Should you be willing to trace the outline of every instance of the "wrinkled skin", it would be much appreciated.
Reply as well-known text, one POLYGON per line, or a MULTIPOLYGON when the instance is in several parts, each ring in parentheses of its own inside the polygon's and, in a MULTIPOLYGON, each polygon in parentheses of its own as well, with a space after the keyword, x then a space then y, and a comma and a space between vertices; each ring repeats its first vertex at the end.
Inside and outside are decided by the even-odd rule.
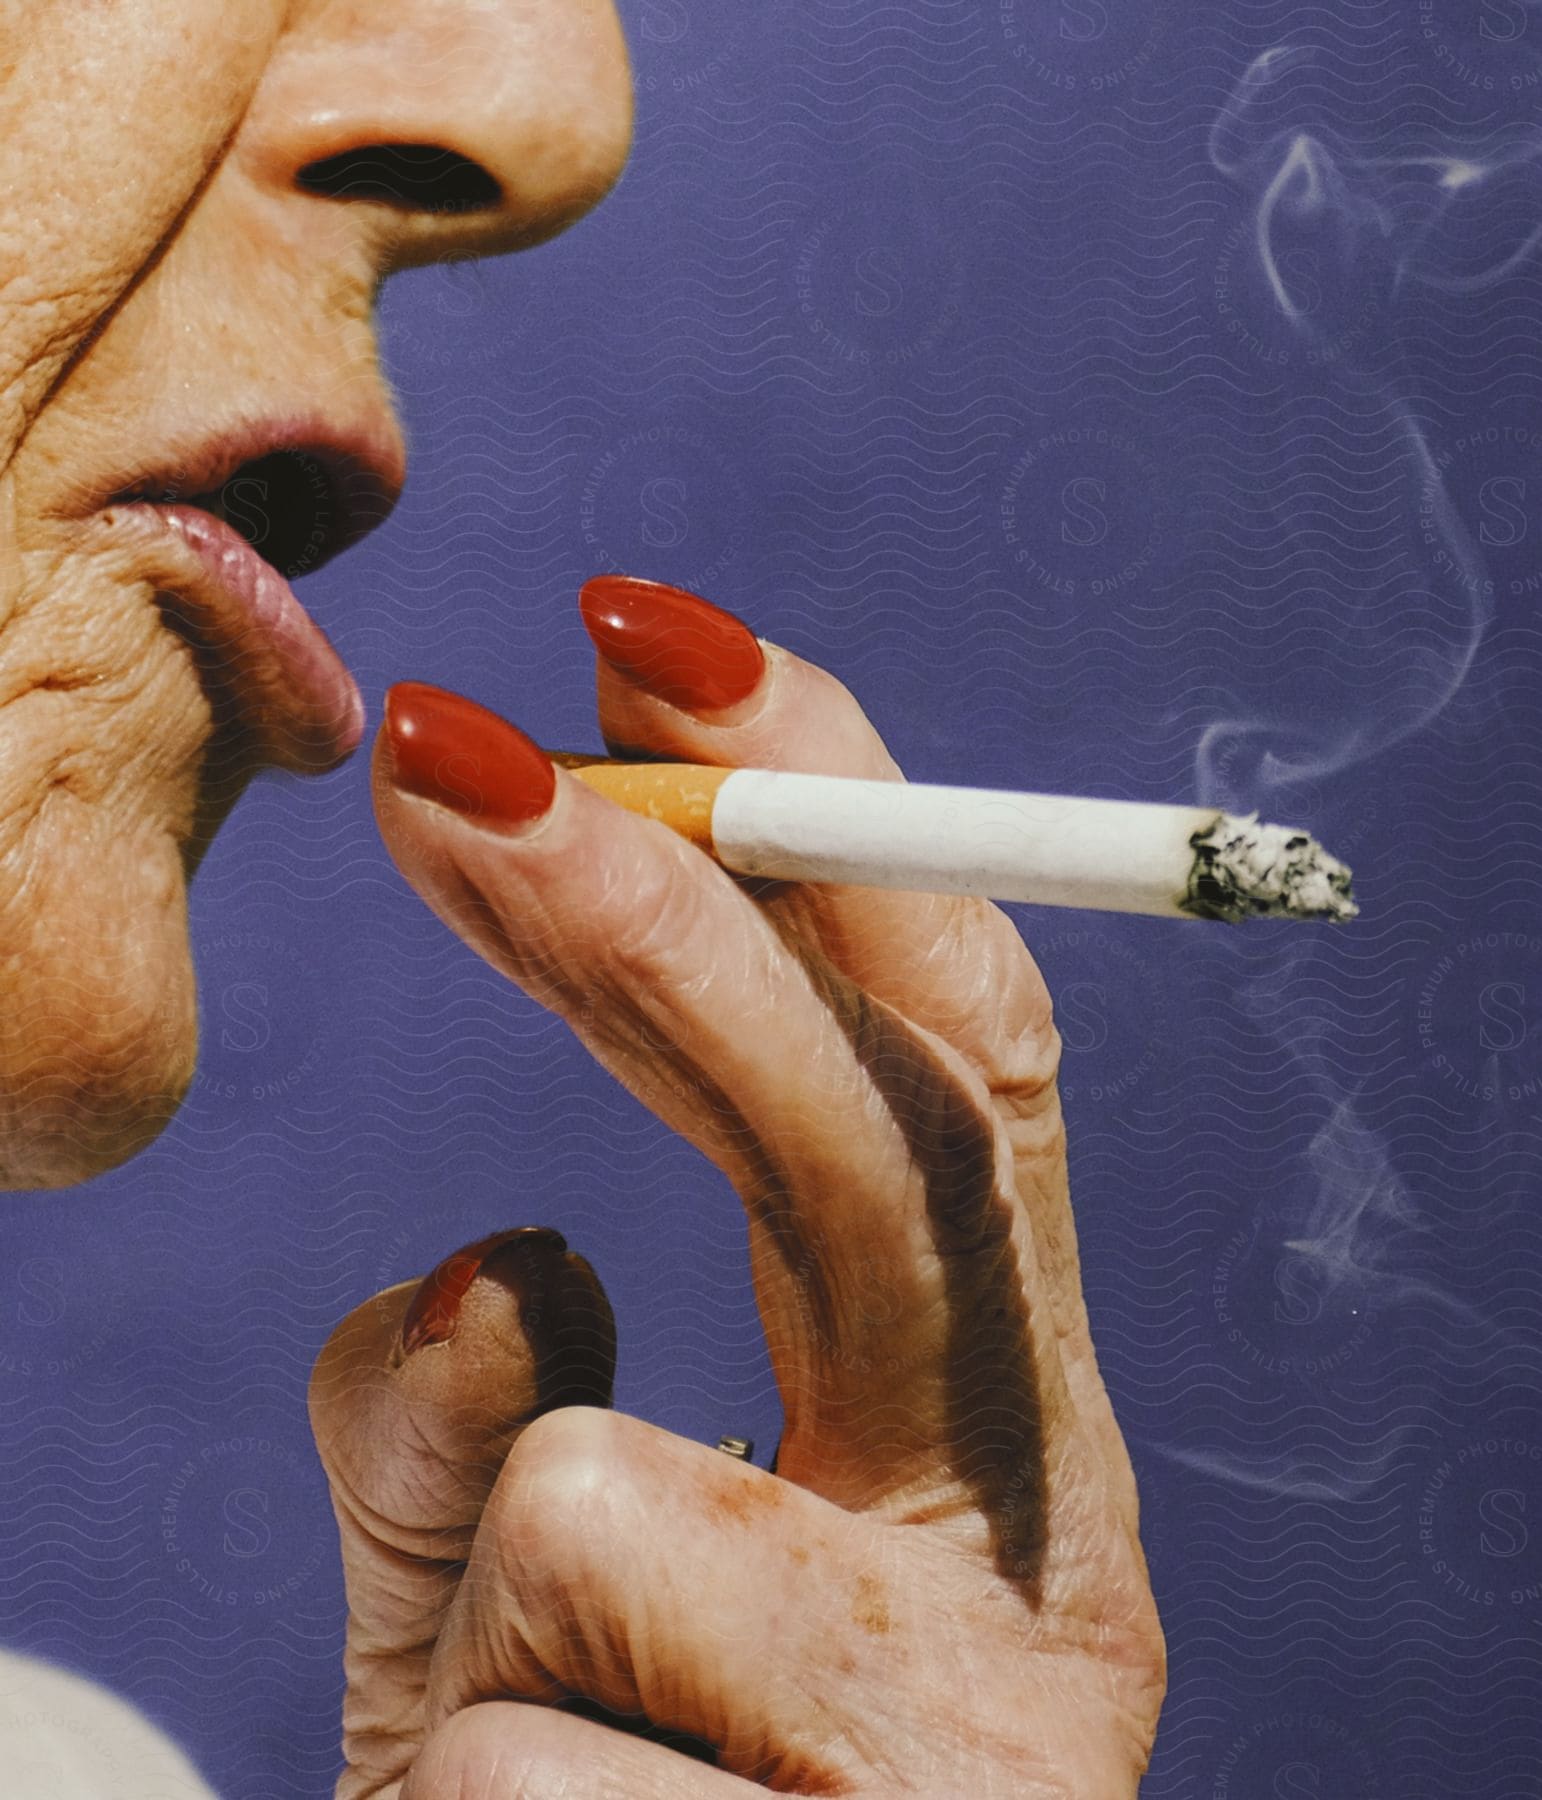
POLYGON ((380 276, 400 265, 509 250, 551 235, 597 200, 619 174, 631 126, 626 56, 608 0, 115 0, 0 0, 0 580, 0 1188, 65 1185, 109 1167, 150 1140, 188 1085, 196 1052, 194 989, 186 938, 184 884, 202 848, 252 772, 252 759, 222 740, 189 646, 163 622, 153 558, 101 512, 104 483, 189 435, 321 406, 334 421, 374 421, 387 441, 395 430, 376 365, 370 311, 380 276), (477 212, 431 213, 307 192, 295 178, 315 158, 392 143, 442 146, 475 162, 502 185, 500 201, 477 212))
MULTIPOLYGON (((413 1289, 393 1289, 345 1321, 317 1364, 312 1411, 341 1521, 351 1607, 343 1796, 419 1800, 703 1800, 760 1786, 807 1795, 1129 1800, 1145 1767, 1164 1683, 1164 1652, 1139 1543, 1132 1472, 1098 1373, 1081 1296, 1056 1077, 1058 1042, 1043 981, 1008 918, 984 903, 826 888, 750 892, 661 826, 623 813, 566 775, 545 818, 510 836, 397 790, 385 741, 375 757, 377 813, 393 858, 438 914, 495 966, 566 1019, 603 1064, 728 1174, 748 1211, 755 1289, 787 1417, 775 1475, 590 1404, 563 1405, 532 1375, 555 1317, 566 1320, 575 1382, 592 1390, 610 1343, 597 1299, 522 1309, 505 1279, 472 1282, 464 1333, 404 1351, 396 1332, 413 1289), (716 1765, 686 1756, 673 1732, 710 1747, 716 1765)), ((608 740, 670 758, 895 779, 896 769, 851 696, 823 672, 773 648, 759 689, 730 713, 700 719, 646 695, 602 664, 599 709, 608 740)))
MULTIPOLYGON (((564 780, 554 813, 526 839, 499 839, 395 792, 378 761, 381 824, 396 861, 456 930, 571 1022, 609 1068, 728 1172, 750 1212, 757 1292, 786 1406, 787 1434, 774 1478, 605 1411, 607 1311, 583 1265, 490 1267, 465 1294, 455 1335, 405 1351, 397 1338, 410 1293, 395 1289, 345 1321, 317 1367, 312 1411, 338 1505, 351 1599, 344 1792, 430 1800, 726 1794, 754 1782, 804 1793, 1115 1797, 1133 1792, 1161 1696, 1162 1650, 1136 1535, 1135 1492, 1087 1340, 1067 1197, 1049 1001, 1014 931, 989 907, 789 890, 755 900, 689 849, 564 780), (658 1727, 651 1738, 550 1704, 574 1696, 658 1727), (717 1767, 682 1754, 669 1731, 712 1745, 717 1767), (554 1316, 577 1321, 558 1355, 543 1341, 554 1316)), ((630 122, 624 56, 606 0, 0 0, 0 724, 0 1187, 66 1185, 114 1164, 154 1136, 188 1082, 196 1049, 183 885, 254 763, 224 732, 185 639, 166 628, 153 559, 99 511, 111 476, 190 431, 317 403, 338 420, 384 415, 368 316, 377 279, 401 264, 514 249, 555 232, 599 198, 620 170, 630 122), (295 177, 316 158, 379 143, 444 144, 493 172, 503 198, 478 212, 430 215, 308 192, 295 177)), ((613 739, 660 754, 884 775, 893 769, 848 695, 816 671, 777 653, 765 689, 731 718, 696 721, 602 678, 601 718, 613 739)))

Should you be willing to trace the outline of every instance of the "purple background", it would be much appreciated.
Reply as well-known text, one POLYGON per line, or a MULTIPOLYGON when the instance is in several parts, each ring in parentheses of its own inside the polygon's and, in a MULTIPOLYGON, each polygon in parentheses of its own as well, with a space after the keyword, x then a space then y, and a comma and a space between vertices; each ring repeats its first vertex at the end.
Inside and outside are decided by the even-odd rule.
MULTIPOLYGON (((604 565, 695 584, 854 687, 915 777, 1239 805, 1308 824, 1357 868, 1364 917, 1355 927, 1205 927, 1020 910, 1058 999, 1086 1283, 1106 1375, 1140 1472, 1173 1679, 1147 1795, 1192 1800, 1536 1795, 1542 1557, 1537 1099, 1542 1090, 1539 738, 1542 446, 1537 150, 1542 16, 1512 0, 1366 0, 1333 8, 1187 0, 825 0, 784 8, 629 0, 641 108, 635 160, 614 199, 570 238, 515 261, 403 277, 382 303, 383 348, 410 430, 416 473, 392 525, 304 591, 377 703, 393 677, 434 678, 505 710, 548 744, 592 746, 591 657, 573 611, 577 583, 604 565)), ((9 1199, 0 1280, 0 1609, 6 1641, 87 1671, 148 1708, 232 1796, 321 1796, 335 1776, 342 1611, 331 1521, 302 1410, 309 1362, 343 1311, 490 1228, 549 1221, 596 1260, 622 1320, 620 1405, 690 1436, 776 1435, 777 1408, 747 1287, 738 1207, 720 1180, 434 924, 382 855, 359 763, 317 783, 262 782, 212 852, 193 897, 207 1045, 197 1088, 165 1139, 130 1168, 73 1194, 9 1199)))

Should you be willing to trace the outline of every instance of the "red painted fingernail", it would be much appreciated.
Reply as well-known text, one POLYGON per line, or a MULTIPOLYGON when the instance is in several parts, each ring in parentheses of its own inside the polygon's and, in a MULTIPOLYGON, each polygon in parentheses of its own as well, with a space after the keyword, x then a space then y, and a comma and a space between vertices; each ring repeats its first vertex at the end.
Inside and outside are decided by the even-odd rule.
POLYGON ((454 1336, 463 1300, 473 1281, 486 1270, 492 1260, 510 1247, 530 1258, 558 1259, 567 1253, 566 1239, 553 1229, 541 1227, 528 1227, 491 1235, 454 1252, 423 1279, 407 1309, 401 1328, 401 1348, 407 1355, 425 1346, 447 1342, 454 1336))
POLYGON ((616 575, 602 575, 585 582, 579 597, 582 620, 601 657, 656 698, 686 710, 707 712, 723 709, 744 700, 756 688, 764 669, 764 655, 754 635, 736 616, 695 595, 662 583, 616 575))
POLYGON ((609 1406, 612 1398, 616 1357, 616 1321, 604 1291, 586 1259, 568 1249, 563 1234, 546 1227, 528 1227, 491 1235, 454 1253, 427 1276, 412 1297, 401 1325, 401 1356, 450 1342, 456 1335, 465 1298, 476 1280, 497 1281, 517 1303, 520 1329, 532 1355, 536 1400, 530 1416, 564 1405, 609 1406))
POLYGON ((539 746, 497 714, 447 690, 413 681, 394 685, 386 696, 385 717, 395 785, 405 793, 434 802, 491 828, 515 829, 545 815, 555 797, 556 779, 554 765, 539 746))

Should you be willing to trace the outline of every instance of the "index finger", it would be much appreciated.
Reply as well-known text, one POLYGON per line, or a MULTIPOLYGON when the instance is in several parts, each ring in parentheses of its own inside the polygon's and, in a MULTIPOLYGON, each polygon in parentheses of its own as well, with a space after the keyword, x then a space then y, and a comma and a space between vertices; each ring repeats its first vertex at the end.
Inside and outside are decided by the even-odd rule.
POLYGON ((753 1275, 801 1475, 844 1504, 872 1507, 898 1492, 938 1494, 998 1542, 1004 1519, 1031 1541, 1021 1560, 1035 1565, 1044 1544, 1047 1468, 1063 1473, 1075 1425, 1031 1231, 1014 1186, 1010 1148, 978 1077, 949 1049, 865 994, 815 953, 796 956, 724 871, 664 827, 624 811, 552 767, 530 741, 484 710, 430 689, 395 689, 377 762, 377 813, 393 857, 443 919, 486 958, 567 1021, 608 1068, 730 1174, 749 1212, 753 1275))

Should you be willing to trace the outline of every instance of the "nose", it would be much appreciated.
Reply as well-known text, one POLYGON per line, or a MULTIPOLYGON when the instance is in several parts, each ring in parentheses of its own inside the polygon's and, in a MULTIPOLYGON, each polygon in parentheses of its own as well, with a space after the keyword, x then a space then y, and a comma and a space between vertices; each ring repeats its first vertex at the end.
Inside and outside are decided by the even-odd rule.
POLYGON ((557 233, 603 198, 624 166, 632 129, 629 60, 611 0, 306 0, 301 0, 268 68, 231 153, 264 188, 290 202, 285 216, 333 225, 342 209, 378 225, 381 270, 458 257, 492 255, 529 246, 557 233))

